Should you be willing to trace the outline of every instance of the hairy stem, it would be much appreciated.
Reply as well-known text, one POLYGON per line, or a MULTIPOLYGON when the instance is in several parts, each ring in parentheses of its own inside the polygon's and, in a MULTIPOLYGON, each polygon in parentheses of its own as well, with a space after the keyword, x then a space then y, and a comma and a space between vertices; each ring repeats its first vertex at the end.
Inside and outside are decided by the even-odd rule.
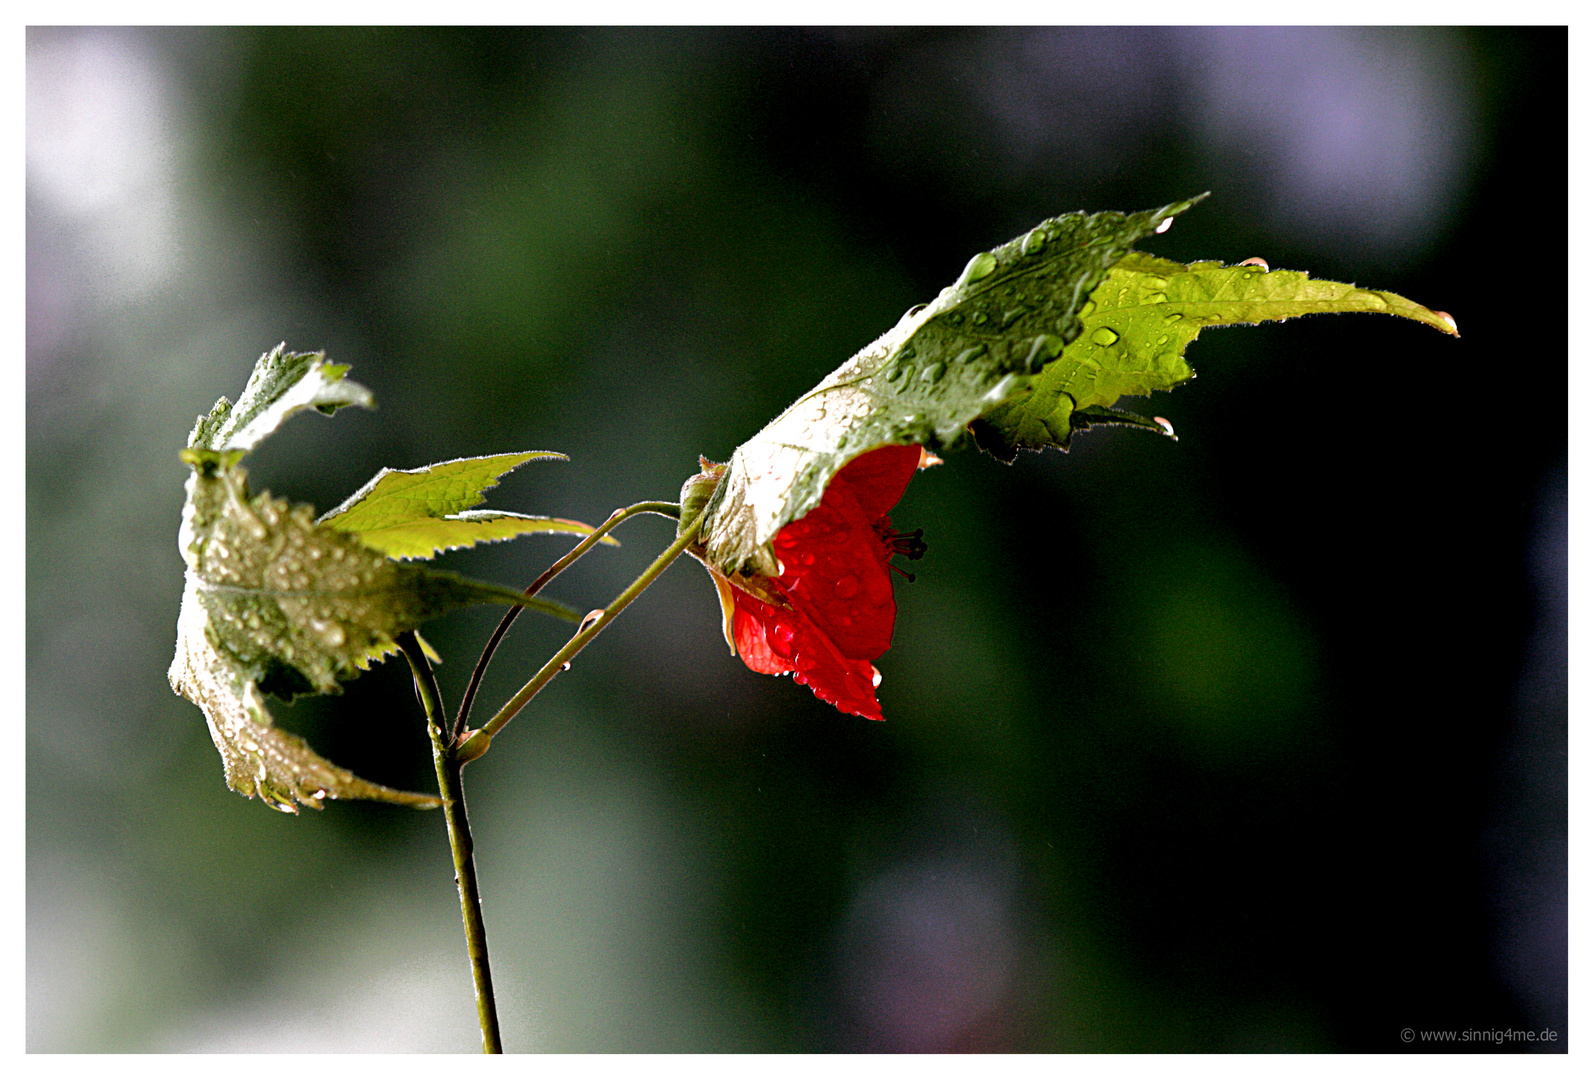
POLYGON ((702 519, 701 512, 683 529, 674 543, 656 558, 648 568, 591 622, 585 622, 575 636, 539 670, 537 674, 515 694, 481 730, 489 739, 496 736, 508 722, 592 640, 686 550, 696 538, 702 519))
MULTIPOLYGON (((642 513, 653 513, 679 520, 680 504, 659 502, 643 502, 614 511, 606 521, 568 553, 556 561, 524 590, 525 597, 533 597, 552 580, 590 550, 609 532, 627 518, 642 513)), ((452 737, 456 742, 466 729, 471 709, 486 669, 498 646, 523 609, 515 607, 506 612, 484 648, 467 685, 452 731, 452 737)))
POLYGON ((436 678, 413 630, 399 635, 396 639, 412 669, 425 712, 454 865, 475 992, 484 1053, 503 1053, 491 976, 479 888, 474 865, 473 843, 467 818, 462 779, 462 765, 441 728, 445 715, 436 678))

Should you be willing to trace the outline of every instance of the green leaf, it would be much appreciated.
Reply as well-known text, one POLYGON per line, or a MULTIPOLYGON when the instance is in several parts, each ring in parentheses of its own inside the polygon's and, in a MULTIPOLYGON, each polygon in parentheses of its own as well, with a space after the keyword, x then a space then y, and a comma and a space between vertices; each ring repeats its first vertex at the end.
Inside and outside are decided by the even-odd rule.
MULTIPOLYGON (((1411 318, 1453 335, 1457 330, 1449 316, 1419 306, 1397 295, 1334 282, 1312 280, 1304 273, 1285 270, 1270 271, 1263 265, 1224 266, 1217 262, 1178 263, 1135 251, 1118 263, 1092 295, 1083 313, 1083 332, 1034 381, 1030 394, 986 412, 973 427, 979 445, 1000 459, 1012 461, 1017 449, 1067 448, 1072 433, 1101 420, 1106 413, 1122 395, 1148 395, 1155 390, 1168 390, 1194 376, 1183 353, 1204 327, 1277 321, 1314 313, 1377 312, 1411 318)), ((1158 426, 1136 416, 1139 426, 1158 426)))
POLYGON ((1081 311, 1093 291, 1134 244, 1198 202, 1203 196, 1136 214, 1077 213, 1049 219, 1017 239, 971 259, 957 281, 930 304, 911 309, 894 328, 845 363, 735 452, 707 509, 702 534, 707 561, 729 575, 751 569, 771 576, 779 572, 770 543, 780 528, 816 507, 830 478, 852 458, 886 444, 917 444, 939 453, 955 444, 971 421, 1028 390, 1031 378, 1082 332, 1081 311))
MULTIPOLYGON (((229 787, 285 811, 296 812, 296 803, 319 807, 325 798, 367 798, 425 807, 438 806, 438 798, 371 784, 321 758, 300 739, 275 727, 263 694, 332 693, 375 660, 396 649, 395 636, 453 608, 482 602, 521 605, 577 623, 582 615, 566 606, 427 568, 399 564, 349 532, 315 523, 310 506, 293 506, 266 493, 251 497, 239 459, 295 410, 371 402, 369 392, 342 379, 345 368, 325 363, 321 354, 288 354, 280 347, 262 358, 235 410, 224 401, 197 425, 181 458, 191 466, 179 542, 187 569, 174 658, 168 674, 174 690, 201 707, 222 758, 229 787)), ((480 500, 479 493, 460 492, 453 499, 480 500)))
POLYGON ((523 604, 577 622, 581 616, 573 609, 451 574, 397 563, 345 533, 314 524, 310 506, 293 506, 266 493, 250 498, 243 469, 196 468, 189 478, 180 544, 188 568, 176 654, 168 675, 175 691, 203 708, 232 789, 290 811, 294 800, 318 807, 322 798, 370 798, 431 807, 437 800, 370 784, 324 761, 298 739, 275 728, 261 697, 261 689, 281 695, 340 692, 339 680, 355 676, 375 659, 395 650, 394 636, 459 606, 481 603, 523 604))
POLYGON ((247 452, 275 430, 287 417, 311 407, 328 415, 346 404, 374 408, 374 401, 369 389, 343 378, 349 367, 326 362, 324 353, 287 353, 283 342, 260 358, 236 406, 223 397, 208 415, 199 417, 188 441, 189 450, 216 452, 237 451, 247 452))
MULTIPOLYGON (((458 459, 411 470, 384 469, 339 507, 322 516, 319 523, 357 536, 367 546, 396 559, 429 558, 441 551, 534 533, 591 534, 593 528, 578 521, 500 511, 473 510, 502 475, 532 459, 568 459, 556 452, 524 452, 511 454, 458 459)), ((602 542, 616 544, 606 536, 602 542)))

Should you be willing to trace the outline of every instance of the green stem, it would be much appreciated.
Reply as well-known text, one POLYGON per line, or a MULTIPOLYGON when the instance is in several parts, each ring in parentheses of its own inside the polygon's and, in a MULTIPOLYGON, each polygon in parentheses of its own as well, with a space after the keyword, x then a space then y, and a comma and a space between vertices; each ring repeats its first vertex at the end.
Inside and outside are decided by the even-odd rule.
POLYGON ((656 558, 654 562, 593 621, 585 624, 569 642, 545 664, 543 668, 515 694, 481 730, 488 739, 496 737, 503 727, 595 637, 691 545, 697 535, 703 516, 701 510, 696 517, 682 529, 676 541, 656 558))
MULTIPOLYGON (((642 502, 613 512, 608 519, 567 554, 555 562, 524 590, 525 597, 533 597, 552 580, 598 543, 605 535, 629 517, 640 513, 653 513, 679 520, 680 504, 659 502, 642 502)), ((467 728, 470 712, 486 669, 499 644, 523 609, 515 607, 506 612, 484 648, 467 685, 452 731, 453 739, 456 743, 467 728)))
POLYGON ((411 667, 425 712, 454 865, 483 1041, 483 1053, 503 1053, 489 963, 485 927, 474 863, 472 838, 467 817, 462 780, 462 764, 446 740, 440 723, 445 716, 436 678, 413 630, 399 635, 396 640, 411 667))

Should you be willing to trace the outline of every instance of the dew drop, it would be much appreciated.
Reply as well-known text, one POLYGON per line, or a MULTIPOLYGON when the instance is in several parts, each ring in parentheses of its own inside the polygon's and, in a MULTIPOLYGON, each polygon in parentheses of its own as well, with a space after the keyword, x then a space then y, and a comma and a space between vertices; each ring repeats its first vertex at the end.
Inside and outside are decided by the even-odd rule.
POLYGON ((842 599, 847 599, 857 594, 859 590, 859 579, 854 575, 849 574, 842 577, 835 583, 835 594, 842 599))
POLYGON ((872 680, 872 686, 876 688, 881 685, 883 678, 882 673, 871 664, 872 680))
POLYGON ((1046 363, 1060 356, 1065 346, 1062 338, 1051 334, 1040 334, 1034 340, 1026 361, 1027 369, 1033 373, 1046 363))
POLYGON ((1169 217, 1162 220, 1156 227, 1154 232, 1158 234, 1165 233, 1171 226, 1173 222, 1173 217, 1169 217))
POLYGON ((1435 309, 1434 314, 1438 316, 1449 327, 1451 332, 1458 335, 1458 326, 1455 319, 1449 313, 1435 309))
POLYGON ((814 565, 816 561, 816 557, 812 552, 802 554, 800 561, 804 566, 810 566, 814 565))
POLYGON ((572 665, 570 661, 566 661, 562 664, 561 671, 569 671, 572 665))
POLYGON ((1087 318, 1096 311, 1097 305, 1094 300, 1087 300, 1078 313, 1078 317, 1081 319, 1087 318))
POLYGON ((1043 248, 1047 240, 1046 232, 1042 229, 1034 229, 1024 239, 1022 247, 1022 253, 1027 256, 1036 254, 1043 248))
MULTIPOLYGON (((955 357, 953 363, 956 365, 961 366, 982 355, 987 351, 987 346, 982 343, 963 350, 955 357)), ((940 372, 936 372, 936 378, 940 378, 940 372)))
POLYGON ((770 638, 771 649, 783 658, 791 658, 795 631, 791 624, 783 622, 776 626, 770 638))
POLYGON ((1157 337, 1156 344, 1159 346, 1167 344, 1169 339, 1168 335, 1164 334, 1157 337))
POLYGON ((961 275, 961 282, 966 284, 980 280, 990 275, 997 268, 997 260, 990 252, 982 252, 972 257, 961 275))
POLYGON ((1183 317, 1182 313, 1178 312, 1173 312, 1164 316, 1164 322, 1169 323, 1180 321, 1183 317))
MULTIPOLYGON (((924 369, 920 376, 920 380, 926 382, 934 382, 940 380, 945 373, 947 366, 943 363, 937 362, 931 364, 924 369)), ((960 354, 959 360, 961 361, 964 355, 972 350, 965 350, 965 354, 960 354)))
POLYGON ((846 544, 850 538, 850 533, 845 529, 841 529, 831 534, 830 542, 837 546, 841 546, 846 544))
POLYGON ((1243 266, 1249 266, 1260 267, 1262 271, 1267 272, 1270 268, 1266 260, 1259 257, 1251 257, 1236 265, 1243 266))
POLYGON ((1100 327, 1091 334, 1091 341, 1098 346, 1107 347, 1114 345, 1119 339, 1118 333, 1108 327, 1100 327))
POLYGON ((1167 288, 1167 280, 1163 277, 1152 275, 1148 275, 1139 280, 1143 291, 1155 292, 1159 292, 1167 288))
POLYGON ((987 320, 987 315, 983 312, 976 312, 972 317, 972 323, 975 325, 983 325, 987 320))

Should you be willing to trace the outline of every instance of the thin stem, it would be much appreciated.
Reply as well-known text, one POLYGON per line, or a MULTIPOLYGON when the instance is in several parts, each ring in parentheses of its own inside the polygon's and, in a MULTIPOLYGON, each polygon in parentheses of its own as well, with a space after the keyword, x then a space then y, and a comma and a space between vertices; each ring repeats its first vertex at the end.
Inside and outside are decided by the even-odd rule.
POLYGON ((545 664, 543 668, 515 694, 481 730, 489 738, 495 738, 503 727, 595 637, 691 545, 696 538, 703 516, 701 512, 682 530, 676 541, 656 558, 654 562, 593 621, 585 624, 569 642, 545 664))
POLYGON ((426 712, 440 794, 442 798, 455 871, 483 1041, 483 1053, 503 1053, 488 956, 486 934, 473 855, 473 843, 467 818, 462 779, 462 765, 444 738, 440 723, 445 717, 437 680, 413 631, 398 635, 396 640, 409 663, 426 712))
MULTIPOLYGON (((555 562, 524 590, 525 597, 533 597, 552 580, 598 543, 605 535, 627 518, 642 513, 653 513, 679 520, 680 504, 659 502, 642 502, 613 512, 608 519, 567 554, 555 562)), ((456 743, 466 729, 471 709, 486 669, 499 644, 523 609, 515 607, 506 612, 484 648, 467 685, 452 731, 452 739, 456 743)))

